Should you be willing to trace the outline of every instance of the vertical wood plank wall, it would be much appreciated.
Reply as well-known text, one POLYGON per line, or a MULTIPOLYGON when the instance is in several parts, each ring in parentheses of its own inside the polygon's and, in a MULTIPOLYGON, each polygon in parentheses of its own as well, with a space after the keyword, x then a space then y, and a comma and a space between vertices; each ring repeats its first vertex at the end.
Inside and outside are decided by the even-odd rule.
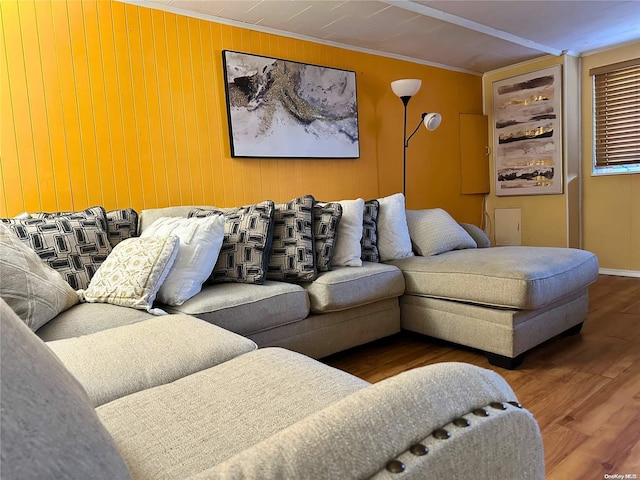
POLYGON ((413 138, 408 151, 408 208, 444 207, 460 221, 480 222, 482 195, 460 195, 459 113, 482 113, 481 77, 220 24, 108 0, 3 0, 0 4, 0 115, 0 216, 12 216, 24 211, 79 210, 95 204, 110 209, 132 206, 135 210, 181 204, 239 205, 269 199, 283 201, 309 192, 319 199, 375 198, 400 191, 402 184, 402 104, 388 86, 397 78, 421 78, 424 86, 409 105, 409 129, 419 122, 422 111, 440 111, 445 119, 437 132, 421 132, 413 138), (235 159, 230 157, 221 50, 229 49, 356 71, 361 155, 360 159, 235 159))

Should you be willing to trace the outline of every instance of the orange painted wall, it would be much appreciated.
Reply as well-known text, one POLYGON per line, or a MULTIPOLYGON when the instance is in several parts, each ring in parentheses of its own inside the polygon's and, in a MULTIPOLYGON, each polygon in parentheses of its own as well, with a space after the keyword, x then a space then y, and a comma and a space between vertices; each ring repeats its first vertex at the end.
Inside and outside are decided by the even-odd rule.
POLYGON ((482 196, 460 194, 459 134, 458 113, 482 113, 481 77, 220 24, 107 0, 1 1, 0 91, 0 216, 12 216, 24 211, 78 210, 97 203, 109 209, 131 206, 136 209, 185 204, 241 205, 269 198, 280 202, 309 192, 319 199, 374 198, 402 190, 402 104, 388 86, 396 78, 421 78, 424 86, 409 104, 409 129, 418 122, 421 111, 440 111, 445 119, 437 132, 421 132, 412 139, 408 154, 408 208, 444 207, 460 221, 480 223, 482 196), (353 160, 234 159, 230 157, 221 54, 223 48, 356 71, 357 79, 361 158, 353 160))

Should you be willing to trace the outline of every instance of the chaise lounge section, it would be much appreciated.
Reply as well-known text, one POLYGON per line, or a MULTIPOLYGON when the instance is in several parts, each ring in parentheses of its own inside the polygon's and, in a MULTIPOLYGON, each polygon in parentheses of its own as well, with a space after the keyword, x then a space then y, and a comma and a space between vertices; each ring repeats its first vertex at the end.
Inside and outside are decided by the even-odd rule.
POLYGON ((511 369, 520 365, 526 351, 561 333, 578 333, 587 316, 588 306, 587 286, 596 280, 598 273, 598 258, 590 252, 576 249, 541 247, 492 247, 486 248, 454 250, 431 256, 415 256, 389 262, 402 270, 406 284, 405 294, 400 298, 402 328, 440 339, 472 347, 486 352, 489 362, 494 365, 511 369))

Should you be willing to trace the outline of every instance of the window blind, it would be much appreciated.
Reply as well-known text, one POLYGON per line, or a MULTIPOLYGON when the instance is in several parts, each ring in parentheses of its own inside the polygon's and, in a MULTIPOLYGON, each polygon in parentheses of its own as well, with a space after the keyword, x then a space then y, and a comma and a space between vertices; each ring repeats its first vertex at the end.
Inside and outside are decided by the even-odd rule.
POLYGON ((590 70, 590 75, 594 77, 595 151, 595 162, 597 167, 636 164, 640 164, 640 58, 590 70))

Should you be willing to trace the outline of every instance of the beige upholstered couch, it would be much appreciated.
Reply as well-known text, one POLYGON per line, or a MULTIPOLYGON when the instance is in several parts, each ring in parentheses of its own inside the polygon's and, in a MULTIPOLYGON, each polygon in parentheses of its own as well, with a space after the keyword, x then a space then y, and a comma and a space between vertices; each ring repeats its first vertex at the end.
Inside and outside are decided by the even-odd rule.
MULTIPOLYGON (((363 478, 544 479, 542 440, 536 423, 528 411, 520 407, 511 388, 496 373, 466 364, 449 363, 416 369, 373 385, 296 353, 278 348, 256 349, 252 341, 186 315, 157 317, 75 338, 44 343, 0 300, 1 331, 1 453, 3 479, 77 478, 105 479, 146 478, 310 479, 363 478)), ((117 307, 110 314, 126 313, 127 307, 117 307)), ((95 318, 84 318, 95 326, 95 318)))
MULTIPOLYGON (((318 358, 400 332, 400 312, 398 298, 405 290, 404 277, 396 267, 380 263, 364 262, 363 268, 335 267, 330 271, 321 273, 314 282, 298 284, 267 280, 263 285, 228 283, 205 285, 201 292, 178 307, 159 305, 167 312, 191 315, 255 341, 260 347, 278 346, 290 349, 318 358)), ((129 309, 125 312, 111 313, 120 310, 111 305, 83 303, 64 312, 38 330, 38 336, 47 341, 87 334, 112 326, 130 324, 152 316, 148 312, 129 309)), ((186 216, 195 207, 172 207, 141 211, 139 226, 140 234, 159 217, 186 216)))
MULTIPOLYGON (((279 346, 318 358, 390 335, 404 329, 485 351, 491 364, 505 368, 515 368, 521 363, 526 351, 561 333, 578 333, 588 314, 588 285, 597 280, 598 262, 594 253, 576 249, 539 247, 489 247, 489 241, 477 227, 462 224, 473 236, 478 248, 454 249, 434 255, 413 256, 383 263, 364 262, 362 267, 335 267, 330 271, 321 273, 314 282, 298 284, 267 280, 263 285, 232 283, 208 284, 194 297, 177 307, 159 305, 167 312, 190 315, 251 339, 260 347, 279 346)), ((147 312, 130 309, 120 309, 114 305, 82 303, 64 312, 38 330, 37 334, 46 341, 86 334, 114 326, 131 324, 152 316, 147 312)), ((170 216, 186 217, 195 207, 185 206, 145 210, 140 213, 139 229, 141 233, 158 218, 170 216)), ((412 221, 414 211, 408 211, 413 248, 419 251, 420 235, 432 236, 432 232, 423 233, 412 221)), ((453 238, 454 231, 444 237, 453 238)))
MULTIPOLYGON (((139 310, 107 304, 84 303, 68 308, 32 334, 2 301, 2 471, 5 478, 289 478, 496 478, 544 478, 543 449, 535 419, 518 405, 512 390, 497 374, 471 365, 443 364, 417 369, 373 385, 308 358, 319 357, 398 332, 401 327, 469 345, 517 360, 521 352, 583 321, 586 314, 586 287, 597 275, 597 261, 591 253, 540 249, 505 251, 486 248, 452 251, 430 257, 411 257, 384 264, 366 264, 361 268, 336 268, 303 285, 267 281, 265 285, 221 284, 208 286, 180 307, 165 307, 172 315, 156 317, 139 310)), ((154 218, 147 212, 141 216, 141 229, 154 218)), ((153 213, 165 217, 167 210, 153 213)))

